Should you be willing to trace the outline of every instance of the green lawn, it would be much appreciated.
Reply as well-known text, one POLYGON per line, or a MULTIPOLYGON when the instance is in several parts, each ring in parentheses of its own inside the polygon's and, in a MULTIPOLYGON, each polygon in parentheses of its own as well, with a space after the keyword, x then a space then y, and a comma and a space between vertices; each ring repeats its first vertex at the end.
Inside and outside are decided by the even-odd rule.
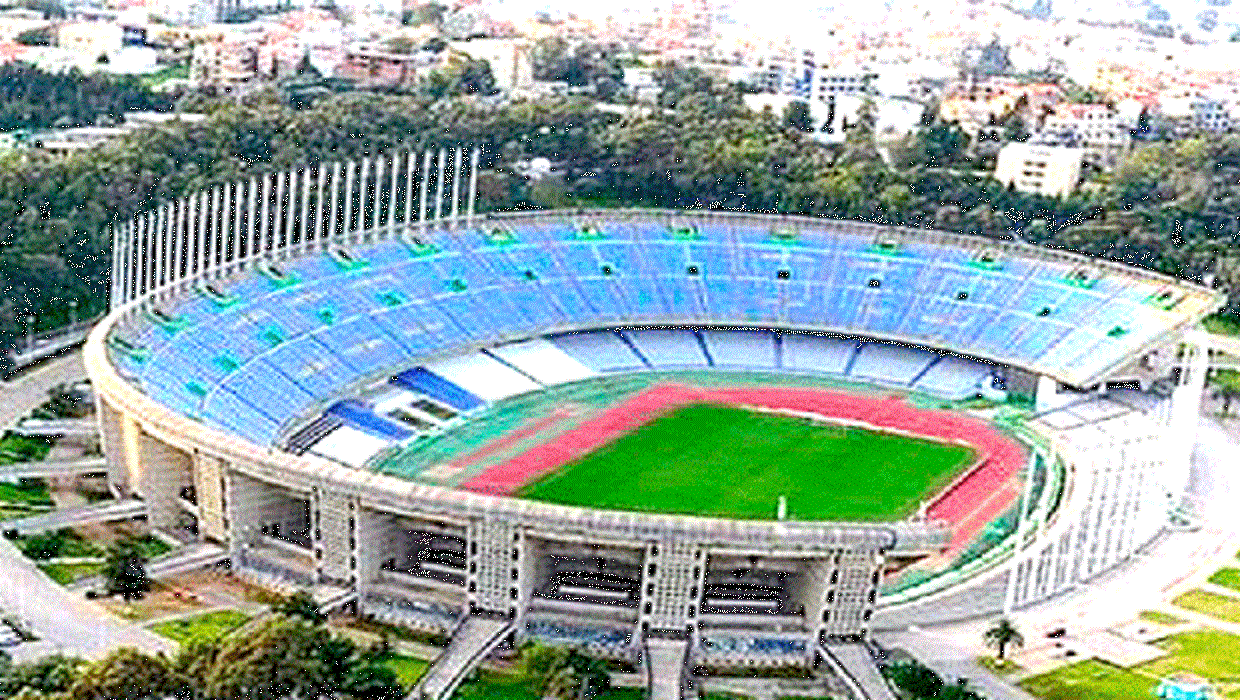
POLYGON ((1204 630, 1180 634, 1158 641, 1157 645, 1167 650, 1170 655, 1142 665, 1139 669, 1160 677, 1164 677, 1178 671, 1184 671, 1213 680, 1234 682, 1240 678, 1240 636, 1215 630, 1204 630))
POLYGON ((1089 660, 1063 667, 1051 672, 1026 679, 1019 684, 1034 695, 1045 700, 1125 700, 1153 697, 1152 693, 1159 680, 1178 672, 1186 672, 1212 680, 1225 692, 1225 697, 1236 697, 1236 684, 1240 677, 1240 636, 1217 631, 1208 630, 1181 634, 1159 641, 1157 645, 1167 650, 1169 655, 1128 670, 1118 668, 1097 660, 1089 660))
POLYGON ((1236 568, 1227 567, 1219 570, 1212 575, 1208 580, 1211 583, 1225 587, 1233 590, 1240 591, 1240 569, 1236 568))
POLYGON ((410 656, 398 654, 389 654, 383 660, 385 665, 389 667, 396 675, 399 682, 406 691, 410 690, 425 673, 431 662, 410 656))
POLYGON ((453 700, 541 700, 539 694, 531 691, 523 678, 514 674, 506 674, 484 670, 479 673, 477 679, 464 682, 453 695, 453 700))
POLYGON ((210 641, 218 639, 247 622, 251 616, 245 613, 233 610, 221 610, 159 623, 150 628, 154 632, 182 644, 186 644, 195 640, 210 641))
POLYGON ((1088 660, 1020 681, 1019 686, 1043 700, 1134 700, 1138 698, 1153 698, 1153 691, 1158 684, 1157 680, 1095 660, 1088 660))
POLYGON ((53 580, 62 585, 68 585, 80 578, 88 577, 100 574, 102 564, 42 564, 38 566, 53 580))
POLYGON ((628 434, 520 491, 522 497, 562 504, 755 519, 774 519, 779 495, 787 496, 789 517, 804 520, 888 520, 902 518, 915 511, 920 502, 944 486, 973 459, 973 452, 965 447, 860 429, 828 426, 789 416, 759 413, 733 407, 701 404, 682 407, 628 434))
POLYGON ((28 479, 16 484, 7 482, 0 482, 0 502, 12 504, 39 505, 53 506, 45 482, 40 479, 28 479))
POLYGON ((8 464, 16 462, 35 461, 40 461, 44 459, 51 448, 53 440, 42 438, 33 438, 9 433, 5 433, 0 439, 0 464, 8 464))
POLYGON ((1181 595, 1171 601, 1174 605, 1215 617, 1232 622, 1240 623, 1240 599, 1230 597, 1195 589, 1181 595))
POLYGON ((1139 618, 1143 620, 1169 626, 1184 624, 1185 620, 1160 611, 1143 611, 1139 614, 1139 618))

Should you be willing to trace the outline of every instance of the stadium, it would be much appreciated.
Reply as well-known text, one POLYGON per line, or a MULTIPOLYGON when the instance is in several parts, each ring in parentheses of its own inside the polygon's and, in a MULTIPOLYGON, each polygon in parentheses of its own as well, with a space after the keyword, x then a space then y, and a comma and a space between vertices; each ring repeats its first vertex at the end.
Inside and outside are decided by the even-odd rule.
POLYGON ((418 689, 423 697, 447 698, 469 670, 504 641, 538 637, 637 665, 648 674, 652 698, 679 697, 694 673, 729 667, 830 665, 863 698, 876 677, 863 643, 868 632, 1008 611, 1042 601, 1110 570, 1192 512, 1183 499, 1192 445, 1174 438, 1196 425, 1207 357, 1197 327, 1223 301, 1215 291, 1147 271, 1022 243, 847 221, 704 211, 596 210, 477 214, 474 207, 480 153, 457 148, 312 165, 219 186, 157 206, 115 226, 112 309, 87 343, 86 364, 97 395, 109 480, 117 491, 142 499, 151 525, 226 546, 233 571, 265 586, 309 589, 324 605, 453 637, 418 689))

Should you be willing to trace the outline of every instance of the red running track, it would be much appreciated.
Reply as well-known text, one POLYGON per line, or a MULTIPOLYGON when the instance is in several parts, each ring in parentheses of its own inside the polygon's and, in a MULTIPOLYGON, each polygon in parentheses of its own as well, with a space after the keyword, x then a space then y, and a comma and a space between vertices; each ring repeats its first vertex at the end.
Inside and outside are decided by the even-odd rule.
POLYGON ((669 384, 652 387, 545 443, 539 444, 508 460, 487 469, 462 484, 463 489, 494 495, 512 495, 523 485, 593 451, 674 408, 693 403, 732 404, 812 413, 838 420, 860 422, 879 428, 900 431, 941 441, 963 442, 971 446, 980 454, 977 464, 933 499, 926 511, 927 518, 945 520, 956 526, 951 550, 966 543, 1014 502, 1011 494, 1020 492, 1008 486, 1025 462, 1025 452, 1021 445, 984 422, 956 412, 915 408, 899 397, 876 398, 826 390, 797 388, 744 388, 708 389, 669 384))

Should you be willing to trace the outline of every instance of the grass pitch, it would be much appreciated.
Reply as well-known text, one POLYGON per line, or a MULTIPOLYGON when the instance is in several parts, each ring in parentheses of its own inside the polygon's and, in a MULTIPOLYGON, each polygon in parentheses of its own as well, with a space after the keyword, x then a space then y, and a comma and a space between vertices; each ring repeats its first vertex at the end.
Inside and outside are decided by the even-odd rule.
POLYGON ((907 516, 973 460, 973 451, 965 447, 861 429, 825 425, 794 417, 756 412, 728 406, 697 404, 675 410, 519 491, 522 497, 568 505, 751 519, 774 519, 779 495, 787 496, 789 518, 803 520, 889 521, 907 516))

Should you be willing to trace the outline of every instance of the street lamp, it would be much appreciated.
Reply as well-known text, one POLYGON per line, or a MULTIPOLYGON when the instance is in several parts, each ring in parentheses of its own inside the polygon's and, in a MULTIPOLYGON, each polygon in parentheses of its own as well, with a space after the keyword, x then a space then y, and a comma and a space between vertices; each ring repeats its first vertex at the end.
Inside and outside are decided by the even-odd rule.
POLYGON ((34 339, 34 325, 36 318, 33 314, 26 317, 26 346, 27 352, 33 351, 34 339))
POLYGON ((71 326, 76 325, 77 321, 77 310, 78 302, 75 298, 69 301, 69 308, 70 324, 71 326))

